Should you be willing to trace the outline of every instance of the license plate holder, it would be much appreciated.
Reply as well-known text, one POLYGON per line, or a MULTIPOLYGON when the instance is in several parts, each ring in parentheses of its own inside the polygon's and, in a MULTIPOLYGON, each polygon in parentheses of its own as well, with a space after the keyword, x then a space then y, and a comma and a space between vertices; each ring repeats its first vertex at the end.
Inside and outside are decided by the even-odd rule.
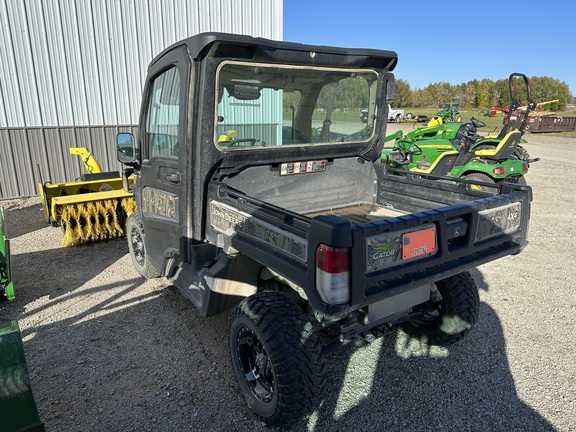
POLYGON ((423 257, 434 254, 436 251, 436 227, 432 226, 421 230, 404 233, 402 236, 402 259, 406 260, 423 257))

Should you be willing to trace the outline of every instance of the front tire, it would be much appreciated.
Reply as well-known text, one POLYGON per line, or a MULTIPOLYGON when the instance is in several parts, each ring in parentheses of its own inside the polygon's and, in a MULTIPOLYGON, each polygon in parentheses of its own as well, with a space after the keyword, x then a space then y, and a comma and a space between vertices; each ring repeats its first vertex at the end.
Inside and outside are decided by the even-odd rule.
POLYGON ((401 328, 409 335, 426 339, 429 344, 438 345, 446 345, 454 343, 466 336, 472 329, 477 321, 479 313, 479 298, 478 289, 470 273, 464 272, 452 277, 436 282, 436 286, 442 297, 440 301, 434 302, 430 300, 425 306, 425 310, 420 320, 402 324, 401 328))
POLYGON ((325 388, 324 361, 321 354, 322 348, 310 321, 297 305, 280 293, 272 292, 261 292, 245 299, 235 307, 230 316, 229 327, 229 343, 231 359, 240 388, 250 408, 268 424, 287 425, 296 422, 304 415, 313 411, 321 401, 325 388))
POLYGON ((159 276, 158 271, 153 267, 149 261, 147 252, 145 246, 143 225, 140 216, 138 212, 134 212, 128 217, 126 227, 128 244, 131 258, 136 271, 145 278, 153 278, 159 276))

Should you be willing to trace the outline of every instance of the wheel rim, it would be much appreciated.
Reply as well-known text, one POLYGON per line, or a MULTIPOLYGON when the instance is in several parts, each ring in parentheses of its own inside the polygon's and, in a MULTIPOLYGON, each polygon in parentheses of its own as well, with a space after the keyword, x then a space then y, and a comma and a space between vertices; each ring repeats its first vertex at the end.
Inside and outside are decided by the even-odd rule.
POLYGON ((133 254, 135 260, 139 266, 143 266, 145 262, 145 252, 143 240, 140 231, 137 227, 132 227, 131 232, 130 238, 133 254))
POLYGON ((276 387, 274 373, 267 350, 261 340, 253 330, 245 326, 239 329, 236 339, 236 351, 241 371, 247 386, 255 398, 264 403, 270 403, 273 399, 276 387))

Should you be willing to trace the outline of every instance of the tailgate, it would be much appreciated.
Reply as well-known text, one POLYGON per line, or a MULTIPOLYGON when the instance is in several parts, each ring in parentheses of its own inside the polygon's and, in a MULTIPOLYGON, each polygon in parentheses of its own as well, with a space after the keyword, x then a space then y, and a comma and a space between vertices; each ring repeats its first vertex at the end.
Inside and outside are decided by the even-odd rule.
POLYGON ((351 255, 351 303, 354 308, 372 303, 378 299, 392 296, 409 290, 414 287, 440 280, 504 256, 517 253, 527 244, 530 193, 529 189, 476 200, 360 225, 353 228, 353 243, 355 250, 351 255))

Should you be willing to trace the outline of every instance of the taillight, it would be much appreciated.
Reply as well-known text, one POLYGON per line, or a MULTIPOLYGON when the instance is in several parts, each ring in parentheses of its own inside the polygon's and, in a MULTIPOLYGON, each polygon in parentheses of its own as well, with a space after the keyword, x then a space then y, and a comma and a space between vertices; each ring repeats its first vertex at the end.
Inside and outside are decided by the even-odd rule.
POLYGON ((349 281, 349 253, 348 248, 335 248, 324 244, 320 244, 316 251, 316 285, 320 295, 324 302, 332 304, 344 303, 348 301, 350 296, 349 281))
POLYGON ((523 163, 522 166, 522 170, 524 171, 528 171, 528 165, 527 163, 523 163))
POLYGON ((495 175, 504 175, 505 173, 505 169, 502 167, 497 167, 492 170, 495 175))

